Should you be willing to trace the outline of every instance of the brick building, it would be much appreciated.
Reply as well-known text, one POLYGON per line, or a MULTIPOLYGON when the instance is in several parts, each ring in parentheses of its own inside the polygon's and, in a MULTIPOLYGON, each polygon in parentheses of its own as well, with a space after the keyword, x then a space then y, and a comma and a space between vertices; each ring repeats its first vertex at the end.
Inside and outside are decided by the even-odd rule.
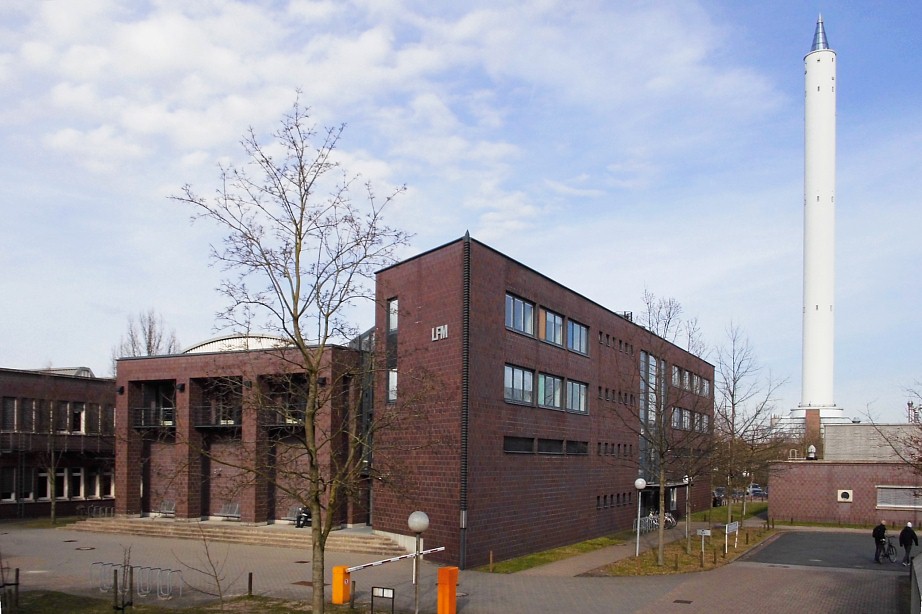
POLYGON ((794 521, 873 525, 883 519, 896 528, 908 521, 922 522, 922 478, 904 459, 912 456, 904 446, 919 433, 919 424, 880 425, 855 423, 851 424, 825 424, 821 457, 816 460, 807 460, 797 451, 794 459, 773 464, 769 473, 770 515, 778 521, 794 521))
POLYGON ((88 368, 28 371, 0 368, 0 518, 49 516, 53 499, 56 516, 73 515, 90 506, 109 507, 113 504, 114 430, 115 389, 113 380, 94 377, 88 368))
MULTIPOLYGON (((638 506, 634 482, 639 472, 654 483, 656 473, 639 432, 639 412, 659 402, 669 408, 673 428, 711 434, 714 366, 634 324, 628 315, 614 312, 467 236, 378 272, 377 279, 376 347, 387 371, 376 381, 375 413, 395 406, 407 417, 404 426, 375 435, 375 470, 399 478, 399 487, 376 482, 372 500, 372 524, 377 532, 407 536, 407 516, 416 509, 428 513, 427 547, 445 546, 447 551, 432 558, 468 567, 582 540, 630 528, 638 506)), ((684 510, 686 490, 681 475, 667 475, 669 509, 684 510)), ((692 488, 693 510, 709 506, 709 484, 692 488)), ((644 513, 655 504, 655 483, 642 494, 644 513)))
MULTIPOLYGON (((285 489, 304 492, 304 447, 297 444, 299 432, 303 438, 306 389, 306 378, 298 373, 299 356, 278 347, 278 340, 263 338, 261 346, 254 348, 254 337, 231 337, 205 343, 176 355, 119 359, 117 370, 117 514, 146 515, 168 508, 177 518, 200 519, 237 511, 242 522, 261 524, 287 517, 296 501, 285 489)), ((317 419, 318 438, 334 436, 321 461, 329 466, 337 460, 337 426, 360 404, 359 378, 353 379, 361 352, 346 347, 329 346, 323 350, 318 384, 325 400, 317 419)), ((367 519, 367 494, 337 508, 337 524, 365 523, 367 519)))

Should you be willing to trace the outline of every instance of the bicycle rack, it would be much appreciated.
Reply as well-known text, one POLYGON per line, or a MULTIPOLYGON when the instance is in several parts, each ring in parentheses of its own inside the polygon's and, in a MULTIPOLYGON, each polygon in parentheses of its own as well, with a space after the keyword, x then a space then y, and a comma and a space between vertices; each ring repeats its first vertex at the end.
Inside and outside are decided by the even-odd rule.
POLYGON ((126 597, 133 588, 139 597, 149 596, 153 592, 155 583, 157 596, 161 600, 172 599, 178 587, 178 597, 182 597, 182 571, 157 567, 139 566, 126 566, 120 563, 110 563, 98 561, 91 564, 91 579, 98 587, 101 592, 110 592, 113 588, 113 570, 120 570, 120 582, 119 593, 126 597), (128 577, 134 575, 134 587, 129 586, 128 577))

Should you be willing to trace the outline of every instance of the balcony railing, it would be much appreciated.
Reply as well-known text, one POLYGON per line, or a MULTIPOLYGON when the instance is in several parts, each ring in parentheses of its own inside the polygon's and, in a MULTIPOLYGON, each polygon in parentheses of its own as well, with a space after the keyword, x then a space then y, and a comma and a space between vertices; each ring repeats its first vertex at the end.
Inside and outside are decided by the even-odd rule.
POLYGON ((208 405, 190 408, 193 425, 197 427, 215 428, 228 427, 238 427, 242 425, 242 408, 238 406, 225 406, 217 407, 208 405))
POLYGON ((136 428, 175 428, 175 407, 138 407, 132 409, 133 425, 136 428))
POLYGON ((262 410, 263 419, 262 423, 269 426, 286 427, 292 427, 304 424, 305 410, 305 403, 298 403, 285 406, 267 407, 262 410))

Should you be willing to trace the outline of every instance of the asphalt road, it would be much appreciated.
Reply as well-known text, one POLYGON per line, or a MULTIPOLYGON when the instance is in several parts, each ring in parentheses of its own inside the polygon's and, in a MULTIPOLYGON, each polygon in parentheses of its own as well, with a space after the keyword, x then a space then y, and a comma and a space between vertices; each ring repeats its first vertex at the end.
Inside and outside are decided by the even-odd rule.
MULTIPOLYGON (((780 566, 799 566, 890 571, 902 573, 909 573, 902 565, 903 549, 898 547, 898 559, 896 563, 891 563, 885 559, 880 565, 874 562, 875 545, 869 531, 862 533, 845 533, 796 531, 781 534, 769 544, 748 554, 741 560, 780 566)), ((920 552, 919 548, 914 548, 913 556, 920 552)))

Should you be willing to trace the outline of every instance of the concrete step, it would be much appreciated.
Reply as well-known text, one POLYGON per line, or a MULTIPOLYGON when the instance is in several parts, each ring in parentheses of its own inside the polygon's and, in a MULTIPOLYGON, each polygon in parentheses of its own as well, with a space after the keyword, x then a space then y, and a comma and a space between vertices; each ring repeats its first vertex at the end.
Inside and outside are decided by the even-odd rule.
MULTIPOLYGON (((312 542, 309 530, 277 525, 267 526, 224 525, 216 521, 190 522, 165 519, 139 518, 135 519, 117 518, 92 518, 68 525, 68 529, 82 531, 200 540, 204 537, 212 541, 304 549, 309 549, 312 542)), ((326 543, 326 550, 386 556, 394 556, 407 553, 388 538, 364 532, 354 532, 347 529, 330 533, 326 543)))

